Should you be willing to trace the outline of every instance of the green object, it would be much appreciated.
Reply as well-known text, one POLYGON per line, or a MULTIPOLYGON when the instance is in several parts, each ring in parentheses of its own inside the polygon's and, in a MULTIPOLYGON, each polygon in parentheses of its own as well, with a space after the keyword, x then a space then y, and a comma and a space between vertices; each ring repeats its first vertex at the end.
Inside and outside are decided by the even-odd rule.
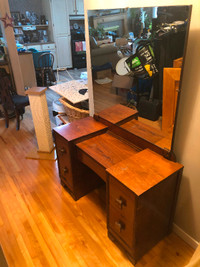
POLYGON ((141 62, 138 57, 136 57, 132 59, 132 68, 134 68, 140 65, 141 63, 141 62))
POLYGON ((152 48, 150 44, 146 43, 139 45, 137 49, 135 54, 131 56, 126 60, 126 64, 127 64, 131 72, 137 77, 143 77, 144 79, 151 78, 158 73, 158 71, 155 64, 155 56, 152 48))

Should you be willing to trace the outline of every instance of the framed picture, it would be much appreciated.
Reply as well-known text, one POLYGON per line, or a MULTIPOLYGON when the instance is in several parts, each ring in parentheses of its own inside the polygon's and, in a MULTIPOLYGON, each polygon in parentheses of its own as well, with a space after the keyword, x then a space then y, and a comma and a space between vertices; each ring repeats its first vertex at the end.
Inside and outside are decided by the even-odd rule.
POLYGON ((14 22, 14 25, 18 25, 18 21, 19 23, 21 19, 20 15, 20 12, 11 12, 11 16, 14 22))

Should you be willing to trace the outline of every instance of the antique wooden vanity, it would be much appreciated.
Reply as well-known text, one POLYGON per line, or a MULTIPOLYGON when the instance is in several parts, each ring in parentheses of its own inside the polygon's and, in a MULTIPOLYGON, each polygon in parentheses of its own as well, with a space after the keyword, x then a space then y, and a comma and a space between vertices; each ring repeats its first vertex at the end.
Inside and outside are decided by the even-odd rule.
MULTIPOLYGON (((183 70, 192 6, 166 6, 164 7, 150 7, 146 9, 152 14, 156 11, 156 15, 152 21, 152 46, 155 56, 155 62, 158 72, 148 83, 144 76, 139 76, 135 83, 131 80, 137 78, 137 72, 131 72, 124 66, 124 58, 120 59, 114 78, 115 82, 108 84, 98 84, 93 76, 92 69, 88 63, 88 84, 93 85, 90 89, 91 94, 90 111, 97 113, 92 117, 88 117, 54 129, 54 134, 58 159, 59 172, 62 185, 66 188, 73 198, 77 200, 99 186, 104 182, 106 186, 106 204, 108 237, 125 251, 131 261, 135 264, 142 256, 171 231, 182 172, 183 166, 175 161, 175 156, 173 152, 173 137, 175 130, 176 115, 181 87, 183 70), (138 108, 139 114, 136 109, 126 107, 131 103, 138 108), (119 72, 120 67, 126 68, 126 73, 119 72), (162 103, 162 111, 160 111, 156 103, 162 103), (150 115, 152 111, 156 111, 156 118, 150 115), (163 25, 167 26, 163 33, 163 25), (150 95, 145 95, 149 89, 150 95), (129 80, 129 76, 133 79, 129 80)), ((88 24, 93 27, 92 21, 96 19, 111 21, 109 15, 113 15, 111 9, 104 10, 88 10, 88 24)), ((126 17, 128 9, 114 10, 126 17)), ((92 53, 87 50, 89 59, 93 62, 92 53)), ((129 59, 139 55, 133 51, 129 59)), ((127 34, 121 29, 122 33, 119 37, 123 38, 127 34)), ((129 8, 131 12, 138 12, 135 8, 129 8)), ((148 58, 142 57, 141 62, 148 58)), ((86 37, 89 36, 89 28, 86 37)), ((137 43, 133 43, 133 49, 137 43)))
POLYGON ((171 231, 177 197, 183 166, 178 163, 173 161, 173 156, 170 151, 158 146, 157 143, 165 142, 166 137, 161 135, 154 129, 145 125, 137 120, 138 115, 137 111, 118 104, 101 112, 93 117, 88 117, 54 129, 54 134, 58 159, 59 173, 62 185, 65 187, 75 200, 77 200, 99 186, 103 180, 106 184, 107 221, 108 237, 125 250, 133 264, 159 241, 171 231))

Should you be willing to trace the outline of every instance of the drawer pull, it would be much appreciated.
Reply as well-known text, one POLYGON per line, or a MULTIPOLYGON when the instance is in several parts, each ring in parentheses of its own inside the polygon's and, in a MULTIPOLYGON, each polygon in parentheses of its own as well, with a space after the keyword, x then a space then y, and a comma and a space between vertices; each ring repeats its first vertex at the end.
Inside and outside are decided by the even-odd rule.
POLYGON ((119 233, 120 232, 125 228, 124 222, 123 224, 121 221, 116 221, 115 224, 115 226, 119 233))
POLYGON ((63 148, 58 148, 59 152, 63 153, 62 154, 66 153, 66 150, 63 148))
POLYGON ((123 207, 124 206, 126 206, 126 201, 120 197, 118 198, 116 198, 115 201, 121 210, 123 207))
POLYGON ((69 171, 69 170, 66 166, 63 171, 65 172, 63 173, 68 173, 69 171))

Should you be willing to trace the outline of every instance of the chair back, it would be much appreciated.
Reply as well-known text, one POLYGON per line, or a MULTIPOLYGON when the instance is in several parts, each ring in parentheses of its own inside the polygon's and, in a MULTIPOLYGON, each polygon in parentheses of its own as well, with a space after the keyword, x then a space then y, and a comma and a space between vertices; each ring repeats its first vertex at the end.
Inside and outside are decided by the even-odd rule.
POLYGON ((12 93, 11 95, 12 89, 11 81, 9 75, 1 76, 0 74, 0 95, 2 104, 6 109, 13 110, 14 108, 14 104, 12 98, 12 93))
POLYGON ((54 57, 52 53, 46 52, 42 54, 41 54, 38 59, 38 67, 42 69, 52 69, 53 67, 54 61, 54 57))

